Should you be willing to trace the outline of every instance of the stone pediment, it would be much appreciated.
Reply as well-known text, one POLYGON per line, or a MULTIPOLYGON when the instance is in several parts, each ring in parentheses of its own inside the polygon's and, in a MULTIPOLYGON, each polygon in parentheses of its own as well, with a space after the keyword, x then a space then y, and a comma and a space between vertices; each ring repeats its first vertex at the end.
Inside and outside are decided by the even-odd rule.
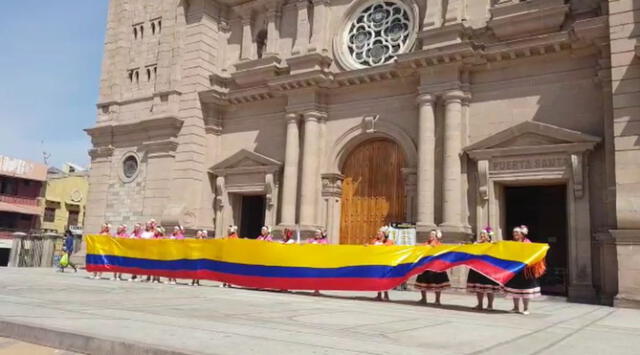
POLYGON ((246 149, 243 149, 213 166, 210 170, 213 174, 221 176, 236 173, 263 172, 273 172, 277 171, 281 168, 282 164, 281 162, 260 154, 246 149))
POLYGON ((600 138, 576 131, 563 128, 548 124, 531 121, 527 121, 497 133, 491 136, 466 147, 464 150, 473 158, 485 156, 508 155, 509 152, 518 153, 542 153, 545 151, 561 151, 572 152, 590 150, 601 140, 600 138))

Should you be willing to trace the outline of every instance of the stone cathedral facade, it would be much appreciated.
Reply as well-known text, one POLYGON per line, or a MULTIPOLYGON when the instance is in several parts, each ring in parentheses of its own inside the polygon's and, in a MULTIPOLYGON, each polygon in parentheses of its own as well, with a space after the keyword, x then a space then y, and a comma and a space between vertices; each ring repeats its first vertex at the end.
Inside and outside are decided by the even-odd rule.
POLYGON ((287 227, 299 228, 303 236, 325 227, 333 243, 363 243, 381 225, 394 222, 415 224, 419 242, 432 227, 443 230, 446 243, 467 240, 485 226, 494 227, 498 239, 509 239, 513 226, 527 224, 534 241, 550 243, 549 270, 543 281, 546 293, 567 296, 571 301, 629 304, 640 301, 640 56, 636 41, 640 9, 630 0, 110 0, 96 124, 86 130, 92 138, 90 188, 85 230, 96 232, 103 221, 130 225, 155 217, 164 226, 182 225, 189 230, 206 229, 221 237, 229 225, 238 225, 242 236, 255 236, 262 225, 272 225, 276 234, 287 227))

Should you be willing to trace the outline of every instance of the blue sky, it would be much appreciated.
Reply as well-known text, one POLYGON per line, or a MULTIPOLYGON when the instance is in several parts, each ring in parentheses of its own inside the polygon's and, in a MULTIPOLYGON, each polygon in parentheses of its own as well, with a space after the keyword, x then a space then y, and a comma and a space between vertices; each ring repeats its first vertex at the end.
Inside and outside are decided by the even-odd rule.
POLYGON ((90 141, 83 129, 90 127, 95 123, 100 71, 108 4, 107 0, 15 0, 3 2, 0 14, 0 154, 42 162, 42 150, 50 153, 49 165, 59 166, 68 161, 85 165, 90 162, 87 153, 90 141))

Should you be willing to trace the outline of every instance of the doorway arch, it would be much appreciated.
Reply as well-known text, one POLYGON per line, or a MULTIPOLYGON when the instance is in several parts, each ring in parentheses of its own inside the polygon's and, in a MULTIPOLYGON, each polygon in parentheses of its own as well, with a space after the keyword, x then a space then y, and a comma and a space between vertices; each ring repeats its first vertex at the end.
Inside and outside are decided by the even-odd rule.
POLYGON ((406 157, 402 148, 395 141, 385 138, 374 138, 365 141, 356 146, 345 158, 341 168, 344 179, 342 186, 340 237, 340 244, 363 244, 369 241, 379 227, 392 222, 404 222, 406 217, 405 186, 403 175, 403 170, 406 166, 406 157))

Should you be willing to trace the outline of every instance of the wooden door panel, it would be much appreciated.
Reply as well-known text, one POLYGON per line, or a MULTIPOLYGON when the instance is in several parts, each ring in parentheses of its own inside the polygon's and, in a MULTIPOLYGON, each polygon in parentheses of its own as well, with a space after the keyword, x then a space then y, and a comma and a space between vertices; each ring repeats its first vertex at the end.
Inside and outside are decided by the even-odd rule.
POLYGON ((401 169, 405 167, 405 158, 399 146, 394 142, 384 139, 366 141, 359 146, 348 156, 342 169, 344 175, 341 220, 341 244, 362 244, 368 242, 375 233, 379 227, 394 221, 401 222, 405 220, 405 204, 404 183, 401 169))

